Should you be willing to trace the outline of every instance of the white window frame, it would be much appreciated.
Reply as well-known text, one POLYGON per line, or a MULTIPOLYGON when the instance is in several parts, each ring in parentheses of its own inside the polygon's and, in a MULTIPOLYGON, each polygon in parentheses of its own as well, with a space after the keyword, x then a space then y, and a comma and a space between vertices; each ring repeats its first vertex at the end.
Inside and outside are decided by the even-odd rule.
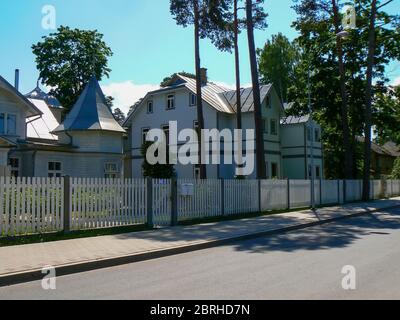
POLYGON ((119 166, 117 162, 105 162, 104 165, 104 177, 107 178, 116 179, 119 177, 120 173, 119 166), (110 166, 114 166, 115 168, 116 169, 112 168, 110 170, 110 166))
POLYGON ((278 121, 275 119, 271 119, 270 122, 270 135, 277 136, 279 135, 278 128, 278 121), (275 127, 275 131, 274 133, 272 129, 273 127, 273 122, 275 127))
POLYGON ((150 130, 150 128, 142 128, 142 145, 145 144, 147 135, 150 130))
POLYGON ((0 132, 0 134, 7 136, 16 136, 17 134, 18 129, 17 126, 17 118, 18 120, 17 114, 13 113, 5 112, 1 112, 0 114, 1 114, 4 116, 3 123, 4 132, 0 132), (14 116, 15 118, 15 132, 11 133, 8 132, 8 120, 9 116, 14 116))
POLYGON ((62 172, 63 164, 61 161, 53 160, 52 161, 48 161, 47 164, 48 177, 50 178, 55 177, 62 177, 62 172), (60 168, 58 171, 56 168, 55 164, 60 164, 60 168), (50 164, 53 163, 54 165, 54 169, 50 169, 50 164))
POLYGON ((167 105, 166 109, 168 110, 172 110, 175 109, 175 94, 168 94, 167 97, 167 105), (172 107, 171 105, 172 103, 172 107))
POLYGON ((8 160, 8 165, 10 166, 11 174, 11 175, 15 177, 19 177, 20 176, 21 164, 21 158, 19 157, 10 157, 8 160), (12 159, 17 160, 18 160, 18 166, 16 167, 14 166, 10 163, 12 159), (16 171, 17 175, 13 174, 14 171, 15 173, 16 171))
POLYGON ((153 114, 154 112, 154 104, 153 100, 149 100, 147 103, 147 114, 153 114))
POLYGON ((190 93, 189 96, 189 106, 193 107, 197 105, 197 95, 192 93, 190 93))

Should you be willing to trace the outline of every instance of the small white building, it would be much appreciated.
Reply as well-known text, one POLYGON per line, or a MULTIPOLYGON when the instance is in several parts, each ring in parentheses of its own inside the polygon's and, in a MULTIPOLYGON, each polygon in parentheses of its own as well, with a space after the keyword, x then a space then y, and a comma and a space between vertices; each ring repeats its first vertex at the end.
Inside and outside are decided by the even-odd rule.
POLYGON ((5 126, 0 133, 0 140, 4 146, 1 150, 1 161, 0 166, 7 167, 3 174, 7 174, 7 169, 13 176, 30 177, 58 177, 62 176, 103 178, 108 177, 118 178, 123 176, 123 138, 125 131, 114 118, 109 108, 96 78, 93 77, 63 122, 60 123, 62 110, 55 98, 47 95, 37 87, 26 96, 21 95, 18 91, 2 78, 0 78, 0 94, 0 129, 5 126), (1 120, 3 115, 9 121, 1 120))

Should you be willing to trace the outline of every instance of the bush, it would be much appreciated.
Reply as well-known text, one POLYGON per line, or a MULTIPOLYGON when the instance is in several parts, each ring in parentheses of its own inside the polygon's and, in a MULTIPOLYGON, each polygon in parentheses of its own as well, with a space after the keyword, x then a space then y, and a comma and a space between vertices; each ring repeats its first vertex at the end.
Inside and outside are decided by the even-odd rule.
POLYGON ((394 163, 394 165, 391 178, 394 179, 400 179, 400 158, 397 158, 394 163))

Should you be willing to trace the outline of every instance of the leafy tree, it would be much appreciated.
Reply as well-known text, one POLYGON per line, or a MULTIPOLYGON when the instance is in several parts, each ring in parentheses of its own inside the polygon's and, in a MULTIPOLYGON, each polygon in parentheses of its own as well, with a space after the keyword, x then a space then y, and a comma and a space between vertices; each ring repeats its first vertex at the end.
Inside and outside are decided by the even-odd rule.
POLYGON ((391 179, 400 179, 400 158, 397 158, 394 163, 393 171, 392 172, 391 179))
POLYGON ((143 173, 144 177, 148 177, 156 179, 170 179, 176 177, 176 173, 173 165, 169 164, 158 164, 152 165, 147 162, 146 157, 147 152, 148 148, 152 145, 152 141, 147 141, 142 145, 141 152, 141 153, 144 159, 144 161, 142 165, 143 173))
POLYGON ((115 108, 113 112, 114 117, 116 121, 120 124, 122 124, 125 120, 126 119, 125 115, 120 108, 115 108))
MULTIPOLYGON (((226 38, 221 31, 224 25, 221 25, 221 21, 226 21, 226 17, 229 13, 228 1, 222 0, 170 0, 170 11, 177 24, 186 27, 189 25, 194 25, 195 60, 196 87, 197 101, 197 118, 200 130, 205 129, 204 122, 202 98, 201 64, 200 53, 200 39, 208 38, 214 43, 222 42, 226 38)), ((206 166, 201 160, 200 169, 200 179, 207 179, 206 166)), ((204 153, 202 141, 202 136, 199 137, 200 149, 200 160, 204 153)))
MULTIPOLYGON (((324 143, 327 174, 329 178, 343 178, 347 176, 344 169, 345 155, 349 154, 344 145, 343 104, 339 66, 337 42, 335 38, 335 25, 332 7, 332 1, 324 0, 315 1, 309 0, 296 1, 295 9, 298 15, 294 25, 300 34, 296 41, 303 51, 314 51, 311 63, 313 74, 311 78, 312 100, 316 118, 324 129, 323 139, 324 143)), ((343 41, 343 56, 348 112, 348 118, 350 142, 350 155, 353 159, 352 172, 353 177, 361 177, 363 164, 359 163, 366 157, 358 150, 355 138, 359 135, 365 135, 365 117, 367 78, 366 74, 368 58, 370 13, 372 0, 358 0, 354 2, 357 15, 357 29, 349 31, 349 37, 343 41)), ((397 33, 398 23, 398 17, 390 15, 380 9, 377 14, 377 22, 375 27, 376 39, 376 46, 373 72, 374 78, 372 106, 372 124, 378 124, 375 117, 376 111, 375 97, 387 90, 387 84, 388 80, 385 75, 385 70, 389 61, 393 59, 399 59, 399 50, 400 40, 397 33)), ((289 88, 289 99, 295 100, 297 112, 307 112, 306 100, 307 96, 304 84, 289 88)), ((296 69, 297 80, 300 85, 306 83, 307 63, 302 60, 296 69)), ((342 7, 343 3, 338 1, 338 8, 342 7)))
POLYGON ((181 72, 172 74, 171 76, 164 78, 162 82, 160 83, 160 87, 164 88, 172 85, 172 82, 176 77, 179 74, 189 78, 196 79, 196 75, 194 74, 183 71, 181 72))
POLYGON ((52 88, 50 94, 56 96, 67 112, 74 104, 85 87, 94 73, 99 81, 105 76, 108 76, 111 70, 107 67, 108 59, 113 53, 103 40, 103 35, 97 32, 97 30, 91 31, 76 29, 71 29, 62 25, 56 32, 44 37, 42 41, 32 46, 33 53, 36 57, 36 63, 43 83, 52 88))
POLYGON ((277 89, 277 90, 282 102, 288 102, 288 91, 291 85, 296 82, 296 73, 295 71, 300 59, 301 53, 295 43, 291 43, 287 37, 280 33, 273 35, 271 40, 268 40, 263 49, 258 51, 259 59, 259 68, 261 80, 265 83, 273 83, 277 89))

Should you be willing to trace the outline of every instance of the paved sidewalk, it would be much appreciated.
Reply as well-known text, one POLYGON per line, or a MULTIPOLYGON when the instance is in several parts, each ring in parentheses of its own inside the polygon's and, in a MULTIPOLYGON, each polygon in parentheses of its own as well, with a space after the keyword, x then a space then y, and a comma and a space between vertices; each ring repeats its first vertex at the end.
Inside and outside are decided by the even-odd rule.
POLYGON ((320 209, 315 213, 310 210, 306 211, 293 212, 247 219, 197 225, 193 226, 177 227, 126 234, 79 239, 61 241, 0 248, 0 286, 20 282, 42 278, 41 269, 48 265, 56 267, 58 275, 77 272, 119 264, 149 259, 206 248, 227 242, 265 234, 296 229, 330 221, 340 218, 382 210, 400 205, 400 197, 387 200, 382 200, 365 203, 359 203, 320 209))

